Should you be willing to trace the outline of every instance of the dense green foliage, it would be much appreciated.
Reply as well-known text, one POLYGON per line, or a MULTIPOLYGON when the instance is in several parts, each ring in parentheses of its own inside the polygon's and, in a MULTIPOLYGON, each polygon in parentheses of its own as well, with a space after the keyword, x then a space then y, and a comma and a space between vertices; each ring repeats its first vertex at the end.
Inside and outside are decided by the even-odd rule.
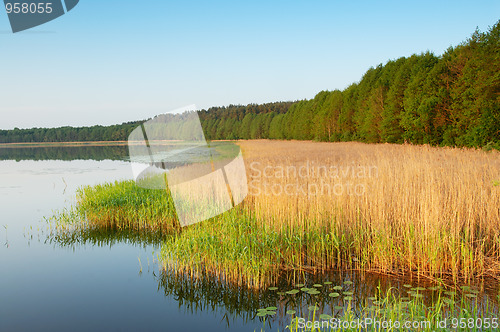
MULTIPOLYGON (((359 82, 351 85, 343 91, 321 91, 313 99, 294 102, 281 102, 258 105, 216 107, 199 111, 206 138, 213 140, 220 139, 296 139, 300 140, 381 142, 398 143, 409 142, 419 144, 477 147, 484 146, 500 148, 500 20, 487 32, 476 31, 468 40, 455 47, 451 47, 440 57, 429 52, 389 61, 367 71, 359 82)), ((0 143, 17 142, 106 141, 125 140, 139 122, 131 122, 120 125, 105 127, 99 126, 80 128, 35 129, 0 131, 0 143)))
POLYGON ((244 106, 214 107, 207 110, 203 110, 199 112, 202 125, 206 138, 213 140, 222 139, 249 139, 272 138, 269 134, 269 130, 271 122, 275 117, 284 115, 293 106, 293 102, 278 102, 259 105, 252 104, 244 106))
POLYGON ((450 48, 440 57, 428 52, 389 61, 367 71, 359 82, 351 85, 343 91, 323 91, 317 94, 314 99, 301 101, 294 104, 286 114, 277 114, 270 119, 268 115, 260 115, 244 128, 251 133, 240 131, 240 138, 262 138, 334 141, 346 141, 355 140, 374 143, 379 142, 399 143, 408 142, 423 144, 462 146, 487 146, 500 147, 500 20, 490 31, 483 33, 476 31, 467 41, 456 47, 450 48), (252 135, 252 128, 260 128, 261 135, 252 135))
POLYGON ((20 129, 16 128, 12 130, 0 130, 0 143, 36 142, 77 142, 100 141, 126 141, 131 131, 141 124, 142 121, 124 123, 120 125, 102 126, 98 125, 90 127, 74 127, 44 128, 20 129))

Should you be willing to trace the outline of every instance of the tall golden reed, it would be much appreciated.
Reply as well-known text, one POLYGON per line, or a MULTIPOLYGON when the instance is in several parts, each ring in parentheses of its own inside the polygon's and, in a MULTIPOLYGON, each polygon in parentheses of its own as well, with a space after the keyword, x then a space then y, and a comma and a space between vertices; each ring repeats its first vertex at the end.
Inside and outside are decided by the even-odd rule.
MULTIPOLYGON (((406 145, 347 143, 328 143, 285 141, 240 141, 240 145, 244 154, 251 195, 245 200, 245 208, 269 227, 280 233, 292 228, 332 232, 346 248, 334 248, 349 253, 349 257, 343 257, 346 263, 368 270, 396 273, 409 272, 429 276, 450 276, 468 279, 474 276, 498 276, 500 269, 500 188, 495 181, 500 180, 500 155, 498 151, 485 152, 480 150, 406 145)), ((338 257, 331 257, 324 247, 326 265, 338 265, 338 257)))

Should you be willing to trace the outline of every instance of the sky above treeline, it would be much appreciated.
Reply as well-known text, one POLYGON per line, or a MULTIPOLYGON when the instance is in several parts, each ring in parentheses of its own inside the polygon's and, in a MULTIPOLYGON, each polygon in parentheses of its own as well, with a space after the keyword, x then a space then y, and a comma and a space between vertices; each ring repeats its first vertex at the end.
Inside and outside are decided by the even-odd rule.
POLYGON ((500 1, 302 1, 183 1, 82 0, 74 9, 58 19, 24 32, 12 34, 5 10, 0 7, 0 129, 71 126, 106 125, 144 119, 194 103, 199 109, 214 106, 308 99, 322 90, 342 89, 359 80, 368 68, 400 57, 427 51, 441 54, 450 46, 455 46, 470 36, 476 28, 485 31, 500 18, 500 1))

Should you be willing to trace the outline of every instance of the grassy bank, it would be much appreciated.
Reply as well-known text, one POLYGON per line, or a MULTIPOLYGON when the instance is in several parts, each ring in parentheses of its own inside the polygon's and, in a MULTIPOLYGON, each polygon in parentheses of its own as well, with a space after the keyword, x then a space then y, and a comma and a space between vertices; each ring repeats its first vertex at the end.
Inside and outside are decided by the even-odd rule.
POLYGON ((245 157, 250 194, 241 205, 210 220, 181 229, 177 225, 172 199, 166 191, 141 189, 131 181, 82 188, 78 193, 78 202, 75 212, 87 227, 94 227, 160 232, 163 238, 162 255, 166 265, 190 273, 208 272, 229 281, 254 287, 269 285, 282 270, 317 271, 334 268, 349 268, 393 274, 411 274, 436 279, 452 279, 456 282, 465 282, 478 277, 500 277, 500 185, 500 154, 494 151, 488 153, 478 150, 398 145, 370 145, 358 143, 328 143, 252 141, 240 143, 245 157))

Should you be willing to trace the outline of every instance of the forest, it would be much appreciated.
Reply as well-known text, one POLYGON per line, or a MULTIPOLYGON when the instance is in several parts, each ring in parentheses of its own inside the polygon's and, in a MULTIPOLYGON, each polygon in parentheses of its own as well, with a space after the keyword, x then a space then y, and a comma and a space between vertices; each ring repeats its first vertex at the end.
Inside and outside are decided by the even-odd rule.
MULTIPOLYGON (((245 106, 233 105, 198 111, 206 138, 211 140, 228 139, 286 139, 328 141, 358 141, 372 143, 407 143, 444 146, 487 147, 500 149, 500 20, 485 33, 477 30, 466 40, 457 46, 448 48, 441 56, 426 52, 396 59, 369 69, 358 82, 352 84, 343 90, 321 91, 313 99, 290 102, 278 102, 259 105, 253 104, 245 106)), ((101 141, 113 141, 126 140, 131 131, 143 121, 136 121, 112 126, 74 127, 0 130, 0 143, 25 142, 101 141)))

